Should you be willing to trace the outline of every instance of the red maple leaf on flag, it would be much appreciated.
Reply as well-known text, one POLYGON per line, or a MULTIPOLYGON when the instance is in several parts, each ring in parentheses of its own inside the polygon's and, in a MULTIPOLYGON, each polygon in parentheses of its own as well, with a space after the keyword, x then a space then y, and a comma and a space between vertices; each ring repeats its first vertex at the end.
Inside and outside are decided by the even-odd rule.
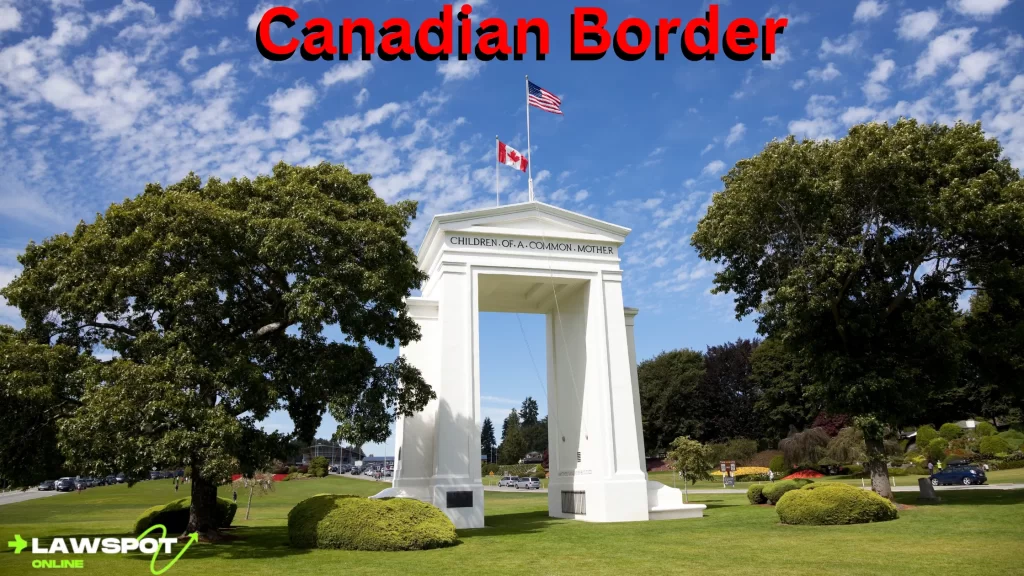
POLYGON ((519 156, 516 151, 509 149, 507 149, 506 156, 513 162, 518 163, 519 161, 519 156))

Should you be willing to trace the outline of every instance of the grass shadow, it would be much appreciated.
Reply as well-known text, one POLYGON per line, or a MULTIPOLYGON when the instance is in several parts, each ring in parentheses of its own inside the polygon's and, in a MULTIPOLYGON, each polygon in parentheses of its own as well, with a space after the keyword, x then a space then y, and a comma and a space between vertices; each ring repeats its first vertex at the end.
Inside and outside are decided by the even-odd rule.
MULTIPOLYGON (((220 559, 229 560, 252 559, 276 559, 293 556, 308 554, 313 550, 290 547, 286 526, 268 526, 264 527, 244 527, 233 529, 230 533, 234 539, 216 543, 194 543, 185 553, 182 559, 220 559)), ((133 555, 129 559, 150 562, 151 555, 133 555)), ((157 560, 158 566, 166 555, 161 555, 157 560)), ((181 549, 179 545, 174 547, 174 555, 181 549)))
POLYGON ((533 533, 542 531, 555 522, 568 521, 548 516, 548 512, 546 510, 528 512, 491 515, 485 516, 485 528, 479 529, 458 530, 458 539, 463 541, 474 538, 533 533))

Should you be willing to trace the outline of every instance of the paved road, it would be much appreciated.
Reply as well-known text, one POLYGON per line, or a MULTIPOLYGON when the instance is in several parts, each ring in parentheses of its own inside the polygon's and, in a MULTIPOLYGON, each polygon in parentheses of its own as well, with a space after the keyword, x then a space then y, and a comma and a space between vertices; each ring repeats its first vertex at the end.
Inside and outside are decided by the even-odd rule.
POLYGON ((0 505, 8 504, 42 498, 55 496, 69 493, 64 493, 53 491, 39 491, 33 488, 23 492, 19 491, 6 492, 0 493, 0 505))

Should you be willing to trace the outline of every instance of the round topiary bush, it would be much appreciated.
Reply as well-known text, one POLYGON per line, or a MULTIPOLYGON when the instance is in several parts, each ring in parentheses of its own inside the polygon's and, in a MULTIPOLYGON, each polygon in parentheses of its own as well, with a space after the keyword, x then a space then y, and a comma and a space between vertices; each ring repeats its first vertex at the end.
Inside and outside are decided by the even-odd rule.
POLYGON ((982 438, 979 445, 979 452, 986 456, 993 456, 1010 452, 1010 446, 1006 440, 999 436, 993 435, 991 436, 987 436, 982 438))
POLYGON ((756 484, 749 487, 746 495, 750 504, 764 504, 768 502, 767 498, 763 494, 764 485, 760 484, 756 484))
POLYGON ((799 490, 788 491, 777 503, 776 509, 782 523, 798 525, 843 525, 886 521, 898 518, 898 510, 892 502, 870 491, 843 484, 826 483, 809 485, 799 490))
POLYGON ((959 438, 963 435, 963 429, 953 423, 944 423, 939 430, 939 435, 949 441, 959 438))
MULTIPOLYGON (((164 504, 152 507, 143 512, 137 519, 134 526, 134 534, 140 534, 154 525, 161 524, 167 528, 169 534, 181 534, 187 527, 191 502, 191 498, 184 498, 164 504)), ((216 528, 221 528, 230 526, 237 510, 237 504, 230 500, 218 497, 215 515, 216 528)))
POLYGON ((786 492, 800 489, 803 486, 814 482, 808 479, 800 479, 798 480, 789 480, 781 481, 765 486, 763 490, 763 495, 769 503, 775 505, 786 492))
POLYGON ((303 500, 288 513, 288 531, 290 543, 293 547, 375 551, 421 550, 454 545, 458 541, 454 525, 438 508, 417 500, 400 498, 382 500, 335 494, 322 494, 303 500))
POLYGON ((777 474, 782 474, 786 472, 786 468, 784 458, 782 455, 775 455, 770 461, 769 466, 770 470, 771 470, 777 474))

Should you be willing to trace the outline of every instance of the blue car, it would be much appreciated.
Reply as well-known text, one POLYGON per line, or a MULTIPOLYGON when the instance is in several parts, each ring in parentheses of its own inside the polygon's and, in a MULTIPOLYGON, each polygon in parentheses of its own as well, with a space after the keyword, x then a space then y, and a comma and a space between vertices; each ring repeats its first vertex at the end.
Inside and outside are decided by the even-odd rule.
POLYGON ((946 485, 979 485, 984 484, 987 480, 984 470, 976 466, 964 466, 960 467, 951 467, 936 473, 929 476, 930 481, 933 486, 946 485))

